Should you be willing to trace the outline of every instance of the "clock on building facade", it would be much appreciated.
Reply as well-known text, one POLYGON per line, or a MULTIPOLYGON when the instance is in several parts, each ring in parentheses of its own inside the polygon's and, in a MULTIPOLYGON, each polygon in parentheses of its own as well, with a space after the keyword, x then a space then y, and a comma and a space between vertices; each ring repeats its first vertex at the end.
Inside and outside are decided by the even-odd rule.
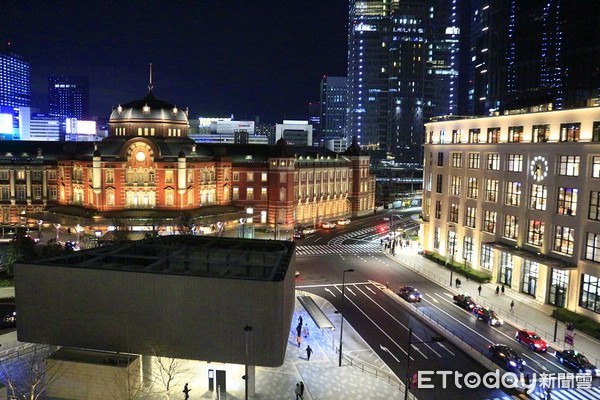
POLYGON ((530 164, 530 173, 532 177, 535 181, 539 182, 546 178, 548 173, 548 161, 542 156, 535 156, 532 160, 530 164))

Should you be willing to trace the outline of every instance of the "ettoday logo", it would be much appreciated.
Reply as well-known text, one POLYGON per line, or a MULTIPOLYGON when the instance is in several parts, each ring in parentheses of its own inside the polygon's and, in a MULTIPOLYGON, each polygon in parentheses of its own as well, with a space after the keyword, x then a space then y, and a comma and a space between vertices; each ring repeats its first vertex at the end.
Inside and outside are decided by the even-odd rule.
POLYGON ((417 371, 416 383, 417 389, 432 389, 436 387, 432 382, 434 376, 441 376, 441 385, 443 389, 448 388, 449 384, 453 383, 455 387, 459 389, 466 388, 471 389, 484 387, 490 389, 517 389, 522 390, 529 394, 533 393, 537 386, 543 389, 548 388, 570 388, 587 389, 591 388, 592 378, 592 374, 575 374, 571 373, 551 374, 545 373, 538 375, 534 373, 531 375, 522 373, 506 372, 498 370, 481 375, 476 372, 463 373, 456 371, 417 371))

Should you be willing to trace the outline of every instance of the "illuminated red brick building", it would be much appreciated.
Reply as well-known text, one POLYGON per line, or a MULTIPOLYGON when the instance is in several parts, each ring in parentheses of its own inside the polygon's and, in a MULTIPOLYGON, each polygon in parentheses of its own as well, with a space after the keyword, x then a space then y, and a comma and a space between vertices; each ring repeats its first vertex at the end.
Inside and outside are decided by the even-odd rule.
POLYGON ((369 170, 369 157, 362 154, 356 142, 341 154, 315 147, 289 146, 281 139, 275 146, 263 145, 197 144, 188 136, 187 112, 154 97, 151 87, 144 99, 120 105, 112 111, 109 122, 109 137, 98 143, 82 142, 3 142, 0 148, 0 223, 35 225, 36 221, 59 222, 64 226, 79 224, 83 226, 100 227, 118 219, 127 225, 143 226, 158 219, 165 225, 176 225, 176 219, 185 214, 197 223, 236 220, 242 216, 251 217, 253 223, 289 228, 295 225, 316 224, 323 220, 371 213, 374 208, 375 181, 369 170))

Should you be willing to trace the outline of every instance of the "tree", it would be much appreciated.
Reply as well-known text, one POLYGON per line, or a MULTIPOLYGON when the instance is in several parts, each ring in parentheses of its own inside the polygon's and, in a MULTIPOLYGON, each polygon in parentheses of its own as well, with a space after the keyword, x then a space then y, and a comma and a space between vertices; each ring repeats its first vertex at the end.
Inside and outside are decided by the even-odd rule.
POLYGON ((34 344, 30 346, 14 352, 10 361, 4 359, 0 366, 0 370, 4 376, 10 398, 28 400, 36 400, 44 398, 46 389, 59 379, 66 372, 67 368, 62 363, 54 363, 50 366, 46 363, 46 359, 51 353, 51 346, 34 344))
POLYGON ((187 213, 181 213, 179 217, 178 224, 178 230, 181 235, 187 235, 191 234, 193 225, 193 221, 191 215, 187 213))
POLYGON ((113 235, 113 242, 116 243, 121 243, 129 241, 129 227, 124 224, 120 219, 115 219, 112 224, 114 226, 113 235))
POLYGON ((153 374, 156 382, 161 384, 165 391, 167 398, 170 398, 170 392, 173 387, 179 386, 181 382, 178 378, 179 375, 188 372, 188 370, 185 366, 186 364, 186 360, 167 357, 161 357, 160 354, 165 354, 164 348, 155 345, 151 350, 156 361, 155 365, 156 369, 153 368, 153 374))
POLYGON ((3 258, 2 263, 6 271, 8 277, 12 278, 14 274, 13 268, 14 264, 38 257, 35 250, 35 242, 30 237, 24 236, 19 236, 11 241, 3 258))

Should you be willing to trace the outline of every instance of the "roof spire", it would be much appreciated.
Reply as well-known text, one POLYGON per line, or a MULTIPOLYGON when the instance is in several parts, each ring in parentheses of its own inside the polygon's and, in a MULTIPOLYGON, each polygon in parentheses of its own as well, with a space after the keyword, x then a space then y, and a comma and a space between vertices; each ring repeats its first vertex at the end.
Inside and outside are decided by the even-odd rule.
POLYGON ((152 92, 153 87, 152 78, 152 63, 150 63, 149 66, 149 84, 148 86, 149 92, 152 92))

